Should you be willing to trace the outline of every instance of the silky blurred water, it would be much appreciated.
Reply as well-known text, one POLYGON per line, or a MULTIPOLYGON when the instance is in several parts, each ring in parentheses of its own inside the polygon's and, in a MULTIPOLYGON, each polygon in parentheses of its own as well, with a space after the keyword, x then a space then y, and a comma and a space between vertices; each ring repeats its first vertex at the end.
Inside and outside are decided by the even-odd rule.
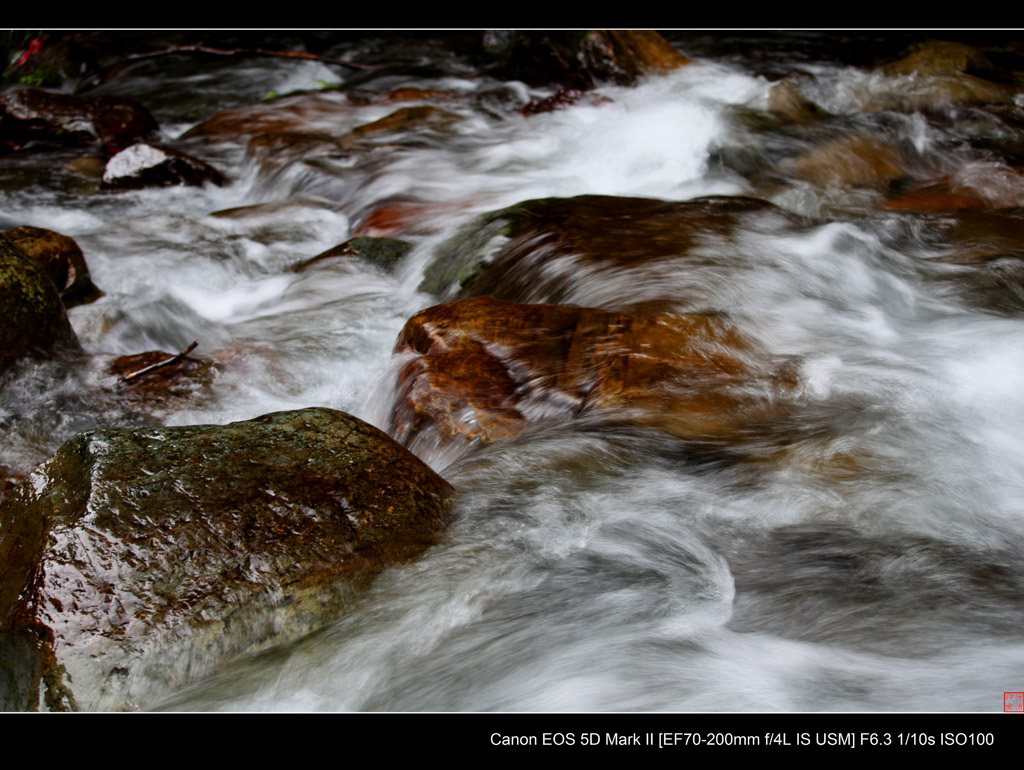
MULTIPOLYGON (((774 202, 808 222, 798 228, 769 215, 729 239, 706 238, 695 249, 705 259, 685 270, 678 262, 578 277, 564 301, 594 307, 657 296, 675 296, 678 311, 717 309, 772 354, 798 360, 801 425, 784 461, 737 460, 657 434, 589 418, 459 456, 430 445, 416 449, 457 488, 456 518, 446 539, 417 562, 381 574, 349 615, 308 639, 234 662, 163 706, 191 710, 1000 710, 1002 692, 1024 689, 1024 405, 1024 322, 975 307, 926 278, 923 262, 941 253, 890 213, 870 213, 825 219, 835 202, 800 186, 781 189, 774 202)), ((598 88, 607 99, 529 118, 474 108, 496 83, 460 71, 408 84, 459 91, 467 98, 444 107, 463 117, 450 136, 375 151, 371 159, 292 160, 268 176, 232 140, 196 145, 233 180, 225 188, 166 189, 101 196, 9 185, 0 194, 1 223, 45 226, 76 237, 105 298, 69 313, 86 350, 110 356, 201 343, 196 353, 230 361, 198 399, 156 413, 167 424, 223 423, 314 404, 347 411, 385 428, 396 375, 391 349, 406 318, 437 300, 416 290, 433 248, 477 214, 532 198, 593 193, 685 200, 698 196, 751 194, 749 182, 713 159, 722 151, 780 152, 749 132, 741 115, 764 109, 770 81, 735 64, 707 61, 631 88, 598 88), (431 228, 393 276, 358 260, 329 260, 297 274, 288 268, 347 239, 368 204, 397 194, 432 202, 431 228), (280 201, 291 205, 232 217, 211 215, 227 208, 280 201)), ((38 365, 7 386, 0 401, 4 454, 31 468, 77 430, 116 419, 76 395, 78 377, 38 365)), ((204 116, 234 105, 224 72, 280 93, 343 77, 320 63, 270 61, 218 68, 204 116)), ((809 95, 835 114, 858 115, 864 92, 900 88, 899 83, 847 67, 818 63, 809 95)), ((885 129, 918 149, 921 163, 959 169, 963 161, 921 116, 891 113, 885 129)), ((191 128, 168 93, 202 91, 204 78, 143 73, 118 88, 164 92, 162 126, 171 139, 191 128)), ((385 116, 393 106, 353 107, 345 130, 385 116)), ((549 94, 516 83, 520 96, 549 94)))

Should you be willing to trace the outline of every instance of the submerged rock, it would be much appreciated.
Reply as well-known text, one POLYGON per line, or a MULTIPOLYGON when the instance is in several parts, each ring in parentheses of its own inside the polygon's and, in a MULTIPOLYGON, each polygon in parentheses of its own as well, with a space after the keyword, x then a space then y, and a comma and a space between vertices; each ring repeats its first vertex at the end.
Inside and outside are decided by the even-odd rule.
POLYGON ((148 136, 158 129, 158 125, 146 108, 135 100, 104 96, 76 96, 33 89, 23 89, 0 96, 0 150, 18 150, 33 142, 79 145, 98 145, 112 149, 120 149, 148 136))
POLYGON ((720 316, 704 314, 639 315, 572 306, 510 303, 484 296, 429 308, 412 317, 400 334, 395 352, 415 354, 403 367, 392 417, 392 434, 408 446, 423 430, 434 429, 442 444, 478 441, 486 444, 515 437, 530 427, 547 427, 589 414, 661 430, 685 440, 723 444, 756 433, 780 414, 772 399, 792 384, 784 367, 758 353, 720 316))
POLYGON ((905 161, 897 148, 872 135, 858 133, 843 136, 807 150, 796 159, 794 170, 796 176, 818 186, 887 188, 890 183, 908 175, 905 161))
MULTIPOLYGON (((752 217, 771 216, 786 222, 786 214, 767 201, 742 197, 712 196, 681 202, 599 195, 531 200, 477 218, 436 250, 419 289, 446 299, 487 294, 502 299, 520 302, 565 302, 579 282, 607 275, 608 290, 616 292, 615 306, 631 306, 636 283, 622 280, 622 270, 645 269, 662 261, 686 257, 705 238, 727 238, 752 217)), ((671 300, 670 295, 653 298, 671 300)))
POLYGON ((296 272, 302 272, 314 265, 330 259, 342 257, 354 257, 376 266, 387 272, 392 272, 397 265, 409 252, 413 246, 409 242, 393 238, 371 237, 364 236, 350 239, 297 265, 292 269, 296 272))
POLYGON ((770 89, 767 102, 768 111, 783 119, 796 123, 805 123, 823 118, 827 115, 825 111, 802 93, 791 80, 783 80, 776 84, 770 89))
POLYGON ((77 350, 80 345, 71 327, 56 287, 45 268, 0 234, 0 315, 4 320, 0 328, 0 373, 24 357, 36 355, 48 356, 59 347, 77 350))
POLYGON ((355 127, 341 139, 340 144, 344 150, 355 150, 368 147, 381 142, 396 143, 407 143, 418 133, 430 131, 444 131, 461 118, 455 113, 429 105, 422 105, 413 107, 403 107, 388 115, 375 121, 355 127))
POLYGON ((22 226, 0 233, 7 240, 43 266, 54 283, 64 303, 67 307, 91 302, 103 295, 93 283, 83 254, 77 243, 71 238, 51 230, 29 226, 22 226))
POLYGON ((452 489, 443 479, 381 432, 349 415, 320 408, 273 414, 229 425, 88 431, 69 440, 0 504, 0 563, 6 565, 0 585, 0 707, 8 709, 87 710, 146 708, 209 671, 231 656, 305 634, 343 613, 356 590, 385 566, 410 560, 436 541, 446 525, 452 489))

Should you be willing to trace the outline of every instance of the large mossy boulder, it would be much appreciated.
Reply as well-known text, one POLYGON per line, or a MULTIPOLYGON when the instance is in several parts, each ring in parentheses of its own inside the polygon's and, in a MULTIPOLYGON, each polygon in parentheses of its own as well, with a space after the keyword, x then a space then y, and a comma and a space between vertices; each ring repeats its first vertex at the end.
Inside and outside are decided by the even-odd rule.
POLYGON ((106 710, 147 708, 235 655, 305 634, 342 614, 358 589, 386 565, 404 563, 437 541, 447 522, 452 489, 444 480, 382 432, 346 414, 322 408, 272 414, 228 425, 96 430, 74 436, 0 504, 0 705, 7 710, 106 710))
POLYGON ((71 327, 56 286, 44 267, 27 255, 4 236, 0 234, 0 315, 3 319, 0 329, 0 373, 9 368, 18 361, 29 356, 47 356, 59 348, 78 349, 78 341, 71 327))

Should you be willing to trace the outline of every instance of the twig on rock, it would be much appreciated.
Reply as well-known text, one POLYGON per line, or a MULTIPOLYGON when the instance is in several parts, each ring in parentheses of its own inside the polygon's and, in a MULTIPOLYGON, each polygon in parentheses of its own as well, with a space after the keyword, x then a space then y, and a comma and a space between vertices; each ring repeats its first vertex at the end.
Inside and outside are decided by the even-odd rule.
POLYGON ((193 350, 198 346, 198 339, 176 355, 159 362, 127 374, 122 377, 122 382, 128 382, 138 378, 157 369, 171 365, 183 359, 193 350))

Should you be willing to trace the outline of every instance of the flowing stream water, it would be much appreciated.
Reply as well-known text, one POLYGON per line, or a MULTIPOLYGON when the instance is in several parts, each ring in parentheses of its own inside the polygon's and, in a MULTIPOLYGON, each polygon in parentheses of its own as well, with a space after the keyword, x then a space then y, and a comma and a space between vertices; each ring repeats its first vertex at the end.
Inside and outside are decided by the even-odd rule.
MULTIPOLYGON (((228 423, 283 409, 324 406, 350 412, 386 429, 397 376, 391 350, 406 319, 438 300, 417 290, 433 248, 478 214, 537 197, 600 194, 686 200, 705 195, 758 195, 807 220, 799 229, 768 224, 700 244, 709 261, 695 271, 576 282, 568 302, 594 308, 678 285, 679 310, 715 307, 771 353, 799 361, 800 398, 831 427, 812 442, 818 458, 857 457, 855 469, 821 470, 821 463, 726 462, 687 450, 672 438, 582 420, 456 456, 422 444, 416 451, 458 489, 454 522, 445 540, 414 563, 382 573, 348 615, 307 639, 234 662, 169 701, 164 708, 199 710, 1001 710, 1003 692, 1024 690, 1024 384, 1024 316, 974 305, 921 267, 949 254, 905 214, 874 210, 870 192, 784 184, 770 197, 720 159, 786 153, 799 140, 755 132, 750 117, 764 114, 775 67, 806 74, 805 92, 823 108, 916 148, 918 163, 1003 184, 1002 199, 1024 196, 1002 166, 969 153, 953 128, 912 111, 862 113, 864 95, 901 87, 876 72, 777 47, 769 63, 754 61, 753 44, 678 38, 677 44, 700 63, 626 87, 606 86, 567 108, 526 118, 518 111, 529 98, 553 92, 478 76, 468 61, 426 36, 402 43, 409 67, 374 78, 312 61, 170 57, 141 62, 95 91, 137 98, 152 109, 168 142, 224 109, 359 77, 372 92, 410 85, 458 93, 444 108, 461 118, 445 131, 359 155, 287 153, 261 166, 235 137, 181 144, 224 170, 228 185, 96 194, 61 169, 72 152, 0 158, 0 226, 45 226, 76 238, 105 297, 68 313, 87 352, 109 356, 201 343, 195 354, 225 361, 210 385, 186 404, 156 411, 165 424, 228 423), (394 274, 357 260, 328 260, 298 274, 288 268, 346 240, 372 203, 397 198, 430 203, 429 227, 394 274), (224 209, 278 202, 231 216, 211 216, 224 209)), ((130 422, 80 395, 105 377, 99 365, 68 375, 43 363, 26 369, 0 396, 3 456, 12 467, 31 468, 78 430, 130 422)), ((386 116, 397 106, 368 101, 332 115, 326 128, 336 135, 386 116)), ((369 34, 331 52, 358 61, 381 61, 389 42, 369 34)), ((322 99, 346 104, 346 89, 324 89, 322 99)))

